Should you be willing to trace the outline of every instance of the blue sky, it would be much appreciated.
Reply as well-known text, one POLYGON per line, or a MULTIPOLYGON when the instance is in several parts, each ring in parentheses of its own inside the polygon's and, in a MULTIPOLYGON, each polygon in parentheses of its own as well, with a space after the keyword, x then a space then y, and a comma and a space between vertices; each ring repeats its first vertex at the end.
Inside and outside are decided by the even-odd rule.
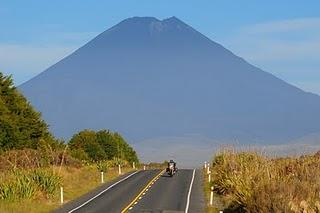
POLYGON ((251 63, 307 91, 320 94, 320 1, 276 0, 263 1, 242 0, 244 1, 225 0, 221 1, 209 0, 196 1, 152 0, 83 1, 79 0, 32 1, 0 0, 0 70, 6 74, 12 74, 17 85, 31 78, 83 45, 95 36, 126 18, 134 16, 153 16, 161 19, 176 16, 213 40, 219 43, 251 63))

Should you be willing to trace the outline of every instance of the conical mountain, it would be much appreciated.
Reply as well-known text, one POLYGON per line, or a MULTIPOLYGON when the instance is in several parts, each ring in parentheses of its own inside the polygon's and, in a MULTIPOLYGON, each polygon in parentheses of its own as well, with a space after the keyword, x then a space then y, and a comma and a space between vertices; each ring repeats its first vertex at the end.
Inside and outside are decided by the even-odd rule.
POLYGON ((59 137, 67 138, 80 129, 91 128, 95 129, 106 128, 122 132, 133 144, 146 139, 151 145, 153 140, 165 137, 187 137, 196 135, 217 140, 235 140, 250 143, 282 143, 314 133, 320 132, 320 97, 303 91, 248 63, 219 44, 212 41, 185 23, 174 17, 162 20, 150 17, 133 17, 125 20, 107 30, 73 53, 19 87, 33 105, 41 112, 55 134, 59 137))

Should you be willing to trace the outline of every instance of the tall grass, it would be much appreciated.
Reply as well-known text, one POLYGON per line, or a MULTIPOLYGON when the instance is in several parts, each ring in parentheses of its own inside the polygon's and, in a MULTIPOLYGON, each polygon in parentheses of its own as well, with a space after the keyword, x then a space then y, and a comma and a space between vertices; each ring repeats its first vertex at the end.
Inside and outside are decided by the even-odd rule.
POLYGON ((42 169, 36 169, 38 170, 24 171, 15 171, 10 174, 7 173, 8 176, 11 176, 4 181, 0 185, 0 199, 10 201, 22 199, 29 199, 33 198, 37 195, 44 195, 47 197, 53 195, 58 188, 60 184, 60 177, 50 171, 42 169))
POLYGON ((35 195, 36 187, 29 176, 25 175, 20 175, 22 176, 18 176, 14 179, 8 181, 0 185, 0 199, 12 201, 13 200, 27 198, 31 198, 35 195))
POLYGON ((53 196, 61 184, 61 177, 54 173, 53 171, 49 170, 37 169, 39 170, 36 170, 31 173, 31 177, 34 182, 37 186, 40 191, 44 193, 47 197, 52 196, 53 196))
POLYGON ((228 211, 243 212, 320 212, 320 154, 297 157, 275 158, 277 159, 267 157, 255 152, 237 152, 233 150, 223 150, 215 155, 212 165, 212 174, 213 180, 211 184, 217 194, 222 196, 228 211))
MULTIPOLYGON (((48 147, 37 150, 26 149, 24 150, 12 150, 0 154, 0 212, 48 212, 59 206, 59 187, 63 185, 65 202, 69 201, 93 189, 101 184, 101 175, 99 171, 104 171, 105 180, 110 181, 118 176, 118 166, 119 162, 114 160, 104 161, 96 163, 88 161, 82 162, 71 157, 67 149, 54 150, 48 147)), ((131 170, 131 165, 125 161, 121 162, 123 172, 127 172, 131 170)))
POLYGON ((44 148, 37 150, 28 149, 18 150, 11 150, 0 154, 0 172, 5 172, 9 170, 24 169, 33 169, 49 167, 56 166, 70 166, 81 167, 81 162, 73 158, 64 150, 59 150, 53 151, 50 147, 46 149, 44 148))

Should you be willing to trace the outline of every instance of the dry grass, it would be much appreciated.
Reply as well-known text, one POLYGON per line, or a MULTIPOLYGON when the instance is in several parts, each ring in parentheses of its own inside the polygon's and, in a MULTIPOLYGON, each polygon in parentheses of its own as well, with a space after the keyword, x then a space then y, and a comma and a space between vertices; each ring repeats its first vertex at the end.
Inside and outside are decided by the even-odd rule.
POLYGON ((205 198, 206 202, 205 211, 207 213, 219 213, 220 210, 223 209, 222 206, 220 199, 220 197, 215 193, 214 192, 213 206, 210 206, 210 197, 211 187, 209 183, 208 182, 208 178, 206 170, 203 170, 204 175, 203 176, 203 180, 205 184, 203 185, 204 189, 205 198))
POLYGON ((31 149, 15 150, 11 150, 4 153, 0 153, 0 172, 4 172, 9 170, 24 169, 32 169, 48 167, 53 166, 67 165, 68 166, 81 166, 81 162, 73 158, 64 150, 56 150, 54 151, 48 148, 48 149, 35 150, 31 149))
MULTIPOLYGON (((53 172, 58 175, 61 179, 61 183, 64 188, 64 196, 65 202, 72 200, 84 194, 100 185, 101 178, 100 173, 95 165, 87 165, 89 166, 77 167, 71 167, 65 166, 61 167, 52 167, 53 172)), ((2 213, 31 212, 49 212, 58 207, 60 199, 59 194, 59 187, 55 191, 52 196, 48 197, 40 194, 36 194, 32 198, 28 199, 10 200, 0 200, 0 208, 2 213)), ((105 182, 112 180, 118 176, 118 172, 117 168, 109 168, 107 172, 105 172, 105 182)), ((2 182, 7 181, 13 176, 7 175, 9 173, 2 172, 0 175, 3 178, 0 178, 2 182)), ((123 172, 127 172, 133 169, 128 167, 123 169, 123 172)))
POLYGON ((212 172, 213 180, 211 184, 218 195, 222 196, 226 207, 225 212, 309 212, 320 212, 320 154, 296 157, 277 158, 273 159, 257 153, 258 152, 237 152, 233 150, 224 150, 216 154, 212 163, 212 172))

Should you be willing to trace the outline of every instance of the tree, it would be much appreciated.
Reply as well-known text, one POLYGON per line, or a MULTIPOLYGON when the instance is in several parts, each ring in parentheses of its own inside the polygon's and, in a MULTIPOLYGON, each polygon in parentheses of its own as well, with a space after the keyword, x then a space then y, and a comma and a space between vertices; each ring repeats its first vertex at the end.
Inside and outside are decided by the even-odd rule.
POLYGON ((136 152, 129 145, 119 133, 114 133, 108 130, 102 130, 97 132, 90 130, 83 130, 73 136, 69 143, 69 146, 72 151, 74 157, 82 160, 86 160, 86 155, 92 161, 110 160, 115 159, 120 160, 124 160, 130 162, 138 162, 138 158, 136 152))
POLYGON ((118 152, 118 158, 123 159, 127 161, 132 163, 133 162, 138 162, 138 159, 136 153, 133 149, 133 148, 129 146, 129 145, 125 140, 119 133, 115 132, 113 135, 113 138, 116 144, 117 144, 118 152))
POLYGON ((48 126, 42 119, 40 113, 35 111, 31 105, 19 91, 14 87, 13 82, 11 76, 4 76, 0 71, 0 150, 4 151, 6 150, 27 148, 38 149, 40 141, 44 140, 49 144, 53 146, 59 145, 58 144, 48 130, 48 126))
POLYGON ((106 155, 103 149, 99 143, 98 144, 96 134, 94 131, 88 130, 83 130, 76 134, 72 137, 69 143, 69 146, 71 150, 77 150, 77 152, 81 152, 79 151, 82 150, 86 153, 90 160, 94 161, 98 161, 106 159, 106 155))
POLYGON ((117 156, 118 151, 117 149, 117 145, 115 141, 113 139, 113 133, 108 130, 100 130, 102 131, 98 131, 96 135, 97 137, 97 141, 103 148, 106 154, 106 156, 108 160, 112 160, 115 156, 117 156))

